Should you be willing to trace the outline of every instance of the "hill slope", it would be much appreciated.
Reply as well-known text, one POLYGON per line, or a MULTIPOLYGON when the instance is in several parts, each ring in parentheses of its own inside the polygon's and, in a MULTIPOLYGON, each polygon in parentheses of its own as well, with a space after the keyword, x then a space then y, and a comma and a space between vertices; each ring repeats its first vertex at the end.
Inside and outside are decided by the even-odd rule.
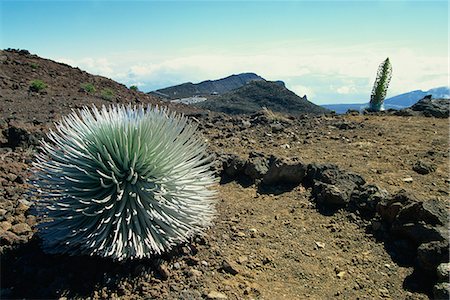
MULTIPOLYGON (((153 96, 131 90, 124 85, 107 78, 90 74, 77 68, 33 55, 25 50, 9 50, 0 51, 0 119, 8 122, 12 120, 31 121, 41 123, 52 122, 56 120, 62 115, 69 113, 71 109, 80 107, 84 105, 97 105, 117 103, 138 103, 163 104, 160 100, 153 96), (44 88, 37 90, 39 84, 37 80, 41 81, 44 88), (33 81, 36 87, 32 89, 33 81)), ((190 107, 164 103, 174 108, 191 109, 190 107)))
POLYGON ((307 100, 306 96, 300 97, 278 82, 262 81, 253 81, 242 87, 220 96, 206 101, 194 104, 195 106, 215 111, 224 112, 230 114, 241 114, 252 113, 260 110, 265 107, 273 111, 294 114, 299 114, 306 113, 319 114, 328 112, 328 110, 312 103, 307 100))
POLYGON ((153 95, 169 99, 174 99, 192 97, 198 95, 206 96, 213 94, 222 94, 241 87, 249 82, 257 80, 265 80, 257 74, 251 73, 243 73, 241 74, 233 75, 217 80, 208 80, 195 84, 190 82, 157 90, 149 93, 153 95))

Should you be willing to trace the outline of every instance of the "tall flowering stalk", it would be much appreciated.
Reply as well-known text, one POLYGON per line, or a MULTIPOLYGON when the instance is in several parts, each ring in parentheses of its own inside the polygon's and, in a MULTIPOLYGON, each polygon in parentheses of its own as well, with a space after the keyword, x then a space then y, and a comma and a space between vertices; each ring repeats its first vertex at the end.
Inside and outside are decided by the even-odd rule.
POLYGON ((216 181, 210 169, 212 158, 205 154, 207 146, 192 123, 185 117, 157 107, 147 107, 115 106, 90 109, 86 107, 63 118, 48 135, 49 142, 43 141, 41 151, 36 157, 34 164, 36 174, 34 182, 36 194, 42 199, 38 203, 38 211, 47 221, 39 225, 39 230, 45 252, 96 255, 113 258, 118 260, 147 257, 170 250, 175 245, 188 241, 190 237, 203 231, 210 225, 215 213, 215 193, 211 187, 216 181))
POLYGON ((387 59, 381 63, 378 69, 377 73, 377 77, 374 84, 371 95, 369 106, 369 110, 376 112, 382 110, 384 101, 387 93, 388 88, 392 75, 392 67, 390 63, 389 58, 385 58, 387 59))

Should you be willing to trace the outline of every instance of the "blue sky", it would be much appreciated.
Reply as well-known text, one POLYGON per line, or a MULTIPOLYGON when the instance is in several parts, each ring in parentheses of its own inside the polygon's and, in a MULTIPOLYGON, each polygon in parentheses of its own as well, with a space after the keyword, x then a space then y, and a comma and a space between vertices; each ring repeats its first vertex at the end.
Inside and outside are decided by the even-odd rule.
POLYGON ((269 80, 283 80, 291 90, 300 95, 306 94, 314 103, 344 103, 368 101, 378 65, 389 55, 394 69, 388 97, 408 91, 448 85, 448 1, 337 1, 104 1, 17 1, 0 0, 0 48, 22 48, 43 57, 77 66, 89 72, 111 78, 127 85, 138 85, 143 92, 188 81, 197 82, 208 79, 215 79, 243 72, 254 72, 269 80))

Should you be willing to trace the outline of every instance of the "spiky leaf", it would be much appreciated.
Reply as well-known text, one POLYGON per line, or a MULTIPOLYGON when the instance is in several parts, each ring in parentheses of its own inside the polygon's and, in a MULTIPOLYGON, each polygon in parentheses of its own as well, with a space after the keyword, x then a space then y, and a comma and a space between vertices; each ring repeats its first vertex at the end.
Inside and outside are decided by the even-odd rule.
POLYGON ((211 222, 214 215, 214 192, 211 188, 215 180, 210 170, 211 158, 205 154, 207 145, 196 132, 196 127, 185 117, 157 107, 137 108, 117 106, 90 109, 86 107, 63 118, 48 135, 49 142, 42 141, 42 151, 37 156, 34 165, 36 169, 36 191, 42 200, 38 202, 39 213, 49 220, 41 224, 39 229, 45 251, 52 253, 87 254, 119 259, 140 258, 162 253, 187 240, 193 235, 202 232, 211 222))

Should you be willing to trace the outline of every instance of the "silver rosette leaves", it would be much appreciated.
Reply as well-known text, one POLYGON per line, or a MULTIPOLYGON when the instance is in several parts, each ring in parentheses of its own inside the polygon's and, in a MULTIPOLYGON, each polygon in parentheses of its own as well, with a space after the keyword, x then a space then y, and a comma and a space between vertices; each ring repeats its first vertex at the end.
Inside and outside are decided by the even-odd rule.
POLYGON ((73 255, 96 255, 121 260, 147 257, 166 252, 176 245, 188 241, 192 236, 202 233, 210 225, 215 214, 215 192, 213 188, 216 181, 210 168, 213 160, 207 153, 205 140, 196 131, 196 126, 183 116, 158 107, 104 106, 100 109, 86 107, 65 117, 56 125, 56 129, 48 133, 48 141, 42 141, 41 150, 34 161, 35 175, 34 183, 37 200, 37 212, 46 220, 39 225, 39 234, 43 241, 43 248, 48 253, 67 253, 73 255))

